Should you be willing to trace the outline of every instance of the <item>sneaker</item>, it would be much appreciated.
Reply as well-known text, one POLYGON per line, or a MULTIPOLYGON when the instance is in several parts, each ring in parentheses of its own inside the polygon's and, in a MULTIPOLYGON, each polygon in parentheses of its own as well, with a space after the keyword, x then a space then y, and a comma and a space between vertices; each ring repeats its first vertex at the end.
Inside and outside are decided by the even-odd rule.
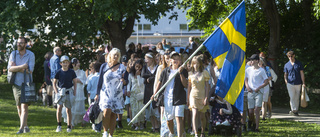
POLYGON ((295 114, 291 111, 289 111, 290 116, 291 115, 293 115, 295 114))
POLYGON ((174 134, 171 134, 171 131, 169 134, 169 137, 174 137, 174 134))
POLYGON ((259 129, 255 129, 254 132, 260 132, 260 130, 259 129))
POLYGON ((230 126, 230 122, 229 124, 228 120, 225 120, 225 121, 221 123, 221 125, 230 126))
POLYGON ((71 132, 71 128, 67 128, 67 132, 70 133, 71 132))
POLYGON ((216 122, 216 126, 221 125, 221 123, 220 122, 216 122))
POLYGON ((127 118, 127 123, 128 123, 132 120, 130 118, 127 118))
POLYGON ((136 125, 135 130, 139 130, 139 127, 137 126, 136 125))
POLYGON ((15 134, 19 134, 24 133, 24 130, 23 129, 19 129, 19 131, 15 134))
POLYGON ((100 133, 100 131, 98 130, 93 130, 97 133, 100 133))
POLYGON ((95 124, 92 124, 92 130, 95 130, 95 124))
POLYGON ((195 135, 194 131, 192 130, 190 133, 190 135, 195 135))
POLYGON ((31 131, 30 130, 28 126, 25 126, 23 132, 23 133, 27 133, 31 131))
POLYGON ((57 126, 56 132, 61 132, 61 126, 57 126))
POLYGON ((108 132, 104 131, 106 132, 102 133, 104 135, 101 137, 108 137, 108 132))
POLYGON ((299 116, 298 112, 296 112, 292 114, 295 116, 299 116))

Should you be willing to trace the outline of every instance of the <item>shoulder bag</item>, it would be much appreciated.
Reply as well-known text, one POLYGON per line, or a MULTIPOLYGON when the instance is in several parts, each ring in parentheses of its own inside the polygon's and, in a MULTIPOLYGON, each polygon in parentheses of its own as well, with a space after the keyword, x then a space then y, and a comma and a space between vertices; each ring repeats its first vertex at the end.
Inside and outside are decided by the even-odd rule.
MULTIPOLYGON (((17 72, 9 72, 8 70, 7 80, 9 83, 13 85, 15 81, 16 73, 17 72)), ((16 49, 14 52, 14 62, 16 62, 16 49)))
POLYGON ((29 73, 29 79, 30 81, 28 82, 26 82, 26 76, 27 78, 26 69, 24 72, 24 82, 22 83, 21 92, 21 103, 28 103, 35 102, 36 100, 36 96, 35 85, 32 81, 33 81, 31 75, 31 73, 29 73))

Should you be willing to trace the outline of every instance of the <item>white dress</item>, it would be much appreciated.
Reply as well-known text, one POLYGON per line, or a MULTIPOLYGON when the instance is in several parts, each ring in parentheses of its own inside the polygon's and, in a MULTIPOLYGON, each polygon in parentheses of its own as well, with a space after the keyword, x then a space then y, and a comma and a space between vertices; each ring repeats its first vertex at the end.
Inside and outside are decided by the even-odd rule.
MULTIPOLYGON (((72 114, 72 118, 71 122, 72 126, 74 126, 79 123, 83 122, 83 117, 86 112, 85 107, 85 99, 86 99, 84 95, 84 86, 86 82, 86 76, 84 71, 79 69, 75 71, 77 78, 84 84, 78 83, 77 84, 77 88, 76 93, 75 100, 72 104, 71 112, 72 114)), ((64 122, 68 123, 67 122, 67 117, 65 107, 63 107, 62 114, 63 119, 64 117, 64 122)))
MULTIPOLYGON (((102 111, 106 109, 106 108, 111 109, 113 113, 119 114, 123 114, 124 102, 122 88, 121 84, 120 84, 122 76, 126 70, 125 69, 125 68, 121 63, 119 67, 116 71, 109 70, 103 74, 103 82, 102 87, 100 91, 100 100, 99 104, 100 108, 102 111)), ((109 68, 109 67, 110 66, 106 65, 102 72, 103 72, 109 68)))

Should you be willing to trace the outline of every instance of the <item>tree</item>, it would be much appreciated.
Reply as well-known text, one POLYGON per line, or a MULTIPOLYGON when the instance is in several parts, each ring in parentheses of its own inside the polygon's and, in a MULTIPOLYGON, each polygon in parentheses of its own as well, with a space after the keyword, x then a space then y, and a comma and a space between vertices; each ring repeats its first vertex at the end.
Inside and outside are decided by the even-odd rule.
MULTIPOLYGON (((175 0, 163 0, 159 1, 141 0, 70 0, 66 1, 56 0, 45 1, 41 0, 24 0, 18 1, 14 0, 10 0, 2 3, 1 10, 2 24, 6 24, 10 27, 1 27, 6 29, 1 31, 11 35, 11 34, 15 33, 15 30, 21 30, 23 34, 36 25, 40 35, 39 34, 40 39, 50 44, 50 42, 57 42, 65 40, 71 40, 76 44, 90 44, 93 40, 97 40, 97 35, 101 41, 110 40, 113 46, 119 48, 123 54, 125 51, 125 45, 126 41, 131 35, 133 31, 134 23, 142 15, 154 24, 156 25, 161 16, 165 16, 172 11, 175 5, 175 0), (18 22, 18 25, 8 25, 8 23, 18 22), (23 24, 31 24, 31 26, 26 26, 23 24), (50 32, 46 31, 48 28, 50 32), (21 18, 26 18, 22 20, 21 18)), ((172 12, 172 17, 176 16, 176 12, 172 12)))
MULTIPOLYGON (((187 11, 187 15, 190 20, 190 25, 191 27, 205 30, 206 34, 210 34, 214 31, 215 27, 225 19, 231 12, 241 1, 240 0, 224 1, 213 1, 191 0, 185 0, 181 4, 186 10, 189 6, 191 8, 187 11)), ((277 71, 277 64, 275 58, 277 58, 280 39, 280 21, 276 5, 274 0, 259 0, 261 6, 257 6, 257 0, 252 1, 246 1, 246 12, 250 11, 255 13, 260 12, 261 8, 263 9, 265 18, 269 24, 269 43, 268 50, 270 61, 277 71), (248 6, 256 10, 249 9, 248 6)), ((256 50, 248 52, 253 54, 256 50)), ((248 49, 253 45, 247 45, 248 49)), ((258 15, 260 17, 261 14, 255 14, 254 16, 258 15)), ((251 16, 247 18, 257 18, 251 16)), ((251 35, 247 31, 248 37, 251 35)), ((247 13, 247 15, 250 14, 252 15, 252 13, 247 13)), ((250 53, 246 56, 251 55, 250 53)), ((259 48, 263 46, 260 45, 259 48)), ((257 35, 252 35, 255 36, 257 35)), ((257 42, 259 41, 254 41, 257 42)))
POLYGON ((148 0, 76 0, 78 1, 70 0, 66 1, 56 0, 45 1, 41 0, 25 0, 25 6, 29 12, 33 14, 37 23, 41 24, 41 30, 48 25, 51 31, 48 35, 48 37, 62 39, 67 36, 67 39, 73 40, 77 43, 84 43, 88 38, 95 39, 98 34, 102 40, 109 39, 114 47, 119 48, 124 55, 125 51, 125 47, 126 41, 131 35, 133 31, 134 23, 142 15, 154 24, 157 24, 157 22, 161 16, 166 16, 168 12, 172 11, 175 5, 175 0, 163 0, 156 2, 148 0), (102 32, 99 35, 98 32, 102 32))

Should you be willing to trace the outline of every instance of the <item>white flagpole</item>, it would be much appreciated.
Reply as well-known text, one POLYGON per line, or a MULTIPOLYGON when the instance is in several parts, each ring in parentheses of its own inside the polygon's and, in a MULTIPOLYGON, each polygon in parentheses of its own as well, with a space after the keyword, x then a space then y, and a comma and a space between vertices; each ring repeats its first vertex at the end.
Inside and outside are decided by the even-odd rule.
MULTIPOLYGON (((153 100, 149 100, 148 102, 136 115, 128 124, 129 125, 136 119, 137 119, 138 116, 149 106, 152 101, 153 100)), ((157 94, 161 94, 160 93, 169 83, 179 72, 178 70, 165 84, 161 87, 155 95, 155 97, 159 95, 157 94)), ((178 68, 185 66, 185 64, 195 56, 198 51, 200 51, 200 49, 205 45, 201 44, 188 59, 178 68)))

